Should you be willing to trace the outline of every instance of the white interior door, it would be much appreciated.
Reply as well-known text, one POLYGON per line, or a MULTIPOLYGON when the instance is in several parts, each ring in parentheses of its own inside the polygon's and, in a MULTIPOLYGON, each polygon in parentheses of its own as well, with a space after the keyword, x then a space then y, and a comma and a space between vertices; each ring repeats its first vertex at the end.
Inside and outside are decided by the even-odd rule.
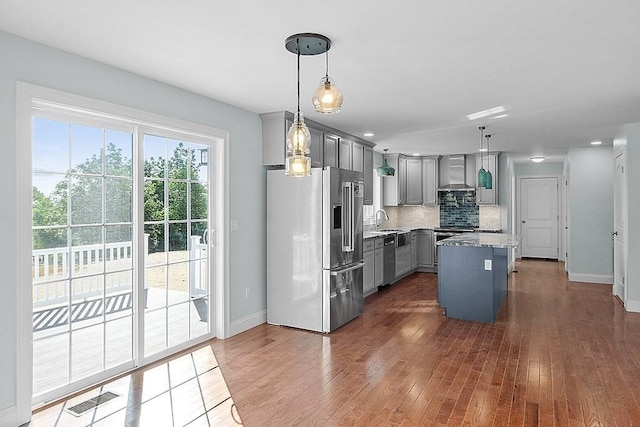
POLYGON ((614 230, 613 234, 614 252, 614 283, 613 292, 626 303, 625 281, 626 261, 624 238, 625 221, 624 217, 625 197, 624 187, 625 183, 624 176, 624 164, 625 158, 624 154, 619 154, 615 160, 615 174, 614 197, 614 230))
POLYGON ((558 259, 558 177, 534 177, 528 178, 522 177, 520 181, 521 209, 522 257, 547 258, 558 259))

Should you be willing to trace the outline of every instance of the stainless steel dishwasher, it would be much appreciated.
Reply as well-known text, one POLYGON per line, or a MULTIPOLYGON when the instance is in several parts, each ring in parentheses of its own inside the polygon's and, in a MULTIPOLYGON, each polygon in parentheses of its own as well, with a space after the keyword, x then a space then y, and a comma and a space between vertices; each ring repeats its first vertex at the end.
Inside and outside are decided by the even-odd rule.
POLYGON ((383 241, 384 243, 383 255, 384 261, 384 269, 383 273, 384 285, 390 284, 395 280, 396 274, 396 234, 392 233, 384 237, 383 241))

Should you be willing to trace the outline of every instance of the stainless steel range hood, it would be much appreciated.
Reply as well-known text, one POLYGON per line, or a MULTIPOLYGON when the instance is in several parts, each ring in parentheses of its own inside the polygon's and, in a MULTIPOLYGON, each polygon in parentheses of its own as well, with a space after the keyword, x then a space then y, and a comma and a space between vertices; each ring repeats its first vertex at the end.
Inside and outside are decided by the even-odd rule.
POLYGON ((466 155, 450 155, 448 156, 443 156, 440 160, 440 186, 438 187, 438 191, 475 191, 475 187, 470 186, 466 184, 466 155))

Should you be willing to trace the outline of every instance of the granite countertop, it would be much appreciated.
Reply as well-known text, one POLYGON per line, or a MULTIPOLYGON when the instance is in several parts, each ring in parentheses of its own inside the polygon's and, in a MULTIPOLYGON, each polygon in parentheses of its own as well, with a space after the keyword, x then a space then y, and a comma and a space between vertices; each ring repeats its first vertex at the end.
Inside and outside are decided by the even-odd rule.
POLYGON ((390 234, 394 234, 398 232, 408 232, 422 230, 433 230, 435 227, 426 227, 420 226, 422 227, 399 227, 391 229, 386 229, 388 230, 383 229, 376 231, 363 231, 363 237, 365 240, 384 236, 390 234))
POLYGON ((499 233, 462 233, 462 234, 438 241, 435 245, 456 246, 488 247, 501 248, 513 248, 518 246, 520 242, 519 236, 511 234, 499 233))

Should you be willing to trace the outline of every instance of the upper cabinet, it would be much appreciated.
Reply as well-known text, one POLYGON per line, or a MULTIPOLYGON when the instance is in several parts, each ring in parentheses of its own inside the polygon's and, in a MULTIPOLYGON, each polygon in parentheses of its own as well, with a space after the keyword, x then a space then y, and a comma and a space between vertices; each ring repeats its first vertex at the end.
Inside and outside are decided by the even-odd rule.
POLYGON ((383 206, 397 206, 405 204, 406 198, 406 159, 401 154, 388 154, 383 157, 387 160, 389 166, 395 169, 395 175, 382 178, 383 192, 383 206))
MULTIPOLYGON (((365 192, 365 204, 373 204, 373 148, 375 144, 321 124, 312 120, 305 119, 305 123, 309 129, 311 137, 310 145, 311 167, 335 167, 362 172, 364 176, 365 192)), ((280 168, 284 166, 286 155, 286 138, 294 117, 293 113, 283 111, 277 112, 260 114, 262 122, 263 140, 263 166, 275 168, 280 168)))
POLYGON ((432 156, 422 158, 422 180, 423 204, 427 206, 435 206, 437 203, 437 190, 439 183, 438 176, 439 178, 438 164, 439 160, 439 156, 432 156))
POLYGON ((363 149, 363 163, 364 185, 365 194, 364 195, 364 205, 373 205, 373 176, 374 172, 373 163, 373 148, 366 146, 363 149))
POLYGON ((419 158, 406 158, 406 204, 411 205, 419 205, 423 203, 423 181, 422 160, 419 158))
POLYGON ((477 171, 482 167, 491 173, 492 177, 492 189, 487 189, 483 187, 476 187, 476 203, 479 205, 496 205, 499 203, 498 194, 499 177, 498 164, 499 154, 493 153, 483 155, 482 157, 479 153, 476 157, 476 167, 475 169, 477 177, 477 171))

